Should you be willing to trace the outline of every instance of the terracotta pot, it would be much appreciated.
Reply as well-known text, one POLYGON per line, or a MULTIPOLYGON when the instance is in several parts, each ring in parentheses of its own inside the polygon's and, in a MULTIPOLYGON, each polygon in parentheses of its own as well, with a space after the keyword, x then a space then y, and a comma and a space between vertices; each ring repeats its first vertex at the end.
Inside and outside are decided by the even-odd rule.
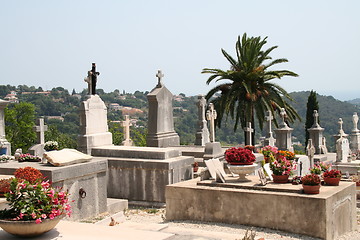
POLYGON ((244 163, 236 162, 232 162, 227 164, 234 165, 236 166, 237 165, 251 165, 255 163, 244 163))
POLYGON ((320 186, 322 185, 304 185, 303 183, 302 187, 303 186, 304 193, 309 194, 319 194, 320 190, 320 186))
POLYGON ((31 237, 38 236, 51 230, 55 227, 64 216, 62 215, 61 215, 57 217, 51 220, 52 219, 43 219, 41 223, 37 224, 35 220, 29 221, 22 221, 2 220, 0 218, 0 227, 5 231, 13 235, 23 237, 31 237))
POLYGON ((275 183, 287 183, 288 181, 289 175, 276 175, 272 174, 274 184, 275 183))
POLYGON ((340 178, 332 178, 326 177, 325 176, 324 181, 326 184, 327 185, 334 186, 338 186, 340 181, 340 178))

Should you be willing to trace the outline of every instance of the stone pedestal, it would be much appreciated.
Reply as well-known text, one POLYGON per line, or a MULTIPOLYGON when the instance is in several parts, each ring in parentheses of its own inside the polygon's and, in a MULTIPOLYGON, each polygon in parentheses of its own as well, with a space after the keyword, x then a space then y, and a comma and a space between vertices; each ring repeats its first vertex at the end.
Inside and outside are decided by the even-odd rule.
POLYGON ((360 132, 352 132, 350 135, 350 148, 352 153, 358 153, 360 149, 360 132))
POLYGON ((108 131, 107 116, 107 109, 104 103, 98 95, 90 95, 88 100, 82 102, 80 108, 80 134, 78 137, 78 150, 82 152, 87 154, 91 154, 91 149, 94 147, 112 145, 112 134, 108 131))
POLYGON ((104 156, 108 157, 109 170, 108 175, 108 197, 115 198, 123 198, 132 201, 163 203, 165 202, 165 186, 169 184, 180 182, 192 178, 192 165, 194 162, 194 158, 189 156, 180 156, 180 150, 165 148, 142 147, 109 146, 111 147, 98 147, 92 149, 92 155, 97 156, 104 156))
POLYGON ((293 128, 289 128, 286 124, 281 126, 279 126, 281 127, 275 130, 274 129, 276 136, 276 147, 280 150, 285 150, 293 152, 292 139, 291 140, 293 128))
POLYGON ((147 96, 149 104, 148 125, 147 146, 152 147, 161 147, 176 146, 180 145, 180 140, 178 135, 174 129, 173 114, 172 99, 173 95, 164 85, 159 85, 151 91, 147 96))
POLYGON ((28 166, 33 167, 40 170, 45 177, 56 187, 61 187, 65 190, 68 190, 70 194, 70 201, 75 200, 71 204, 73 213, 70 218, 72 220, 79 220, 94 217, 101 213, 107 212, 107 193, 106 186, 107 182, 106 173, 108 168, 107 159, 102 158, 92 159, 92 162, 83 163, 61 167, 54 167, 49 165, 45 165, 37 163, 27 162, 19 163, 12 161, 13 162, 1 163, 0 174, 12 175, 16 169, 28 166), (81 198, 79 192, 82 188, 86 193, 86 197, 81 198))
POLYGON ((313 127, 307 130, 309 133, 309 138, 312 139, 312 142, 315 148, 315 154, 325 154, 327 153, 323 150, 327 147, 325 146, 323 146, 323 134, 324 128, 319 127, 321 126, 315 126, 317 127, 313 127))

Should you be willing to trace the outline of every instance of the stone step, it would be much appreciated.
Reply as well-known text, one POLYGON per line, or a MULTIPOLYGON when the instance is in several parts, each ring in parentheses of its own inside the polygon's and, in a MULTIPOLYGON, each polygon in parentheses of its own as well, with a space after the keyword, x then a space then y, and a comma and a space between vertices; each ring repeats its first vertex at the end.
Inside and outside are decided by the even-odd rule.
POLYGON ((116 214, 114 213, 122 212, 126 209, 128 209, 128 200, 124 199, 107 198, 107 212, 111 214, 116 214))

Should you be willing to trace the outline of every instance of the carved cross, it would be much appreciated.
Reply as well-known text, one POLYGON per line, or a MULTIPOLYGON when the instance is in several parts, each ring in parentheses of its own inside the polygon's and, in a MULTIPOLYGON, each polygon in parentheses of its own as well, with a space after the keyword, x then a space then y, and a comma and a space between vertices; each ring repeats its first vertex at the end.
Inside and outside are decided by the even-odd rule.
POLYGON ((270 122, 274 119, 273 118, 271 111, 267 111, 265 118, 266 122, 267 120, 268 126, 268 132, 269 136, 272 136, 272 122, 270 122))
POLYGON ((128 141, 126 142, 130 141, 130 129, 131 123, 129 117, 129 115, 125 115, 125 119, 122 123, 122 125, 124 128, 125 141, 128 141))
POLYGON ((247 138, 247 142, 244 144, 248 145, 252 145, 252 132, 254 132, 254 130, 251 125, 252 125, 251 122, 247 122, 247 127, 244 128, 244 130, 246 133, 247 138))
POLYGON ((198 106, 198 120, 201 125, 202 125, 201 128, 204 128, 203 124, 204 122, 206 126, 206 118, 205 114, 206 110, 206 100, 203 95, 199 95, 198 97, 198 101, 199 100, 197 104, 198 106))
POLYGON ((316 150, 314 146, 313 147, 312 139, 308 139, 308 144, 306 148, 306 155, 308 156, 310 163, 310 167, 313 168, 314 166, 314 158, 315 152, 316 150))
POLYGON ((92 68, 89 72, 88 70, 88 76, 83 80, 88 83, 88 94, 90 95, 94 95, 96 94, 96 90, 97 76, 101 75, 100 74, 99 72, 96 72, 96 64, 94 63, 92 63, 92 68))
POLYGON ((314 120, 314 121, 313 127, 315 127, 319 126, 318 121, 319 114, 318 114, 317 110, 314 110, 313 114, 314 120))
POLYGON ((38 144, 44 144, 45 142, 44 132, 48 130, 48 126, 44 124, 44 118, 40 118, 38 119, 37 120, 37 124, 39 125, 35 126, 34 125, 34 130, 35 130, 37 134, 38 144))
POLYGON ((157 70, 159 71, 157 72, 156 76, 158 79, 158 83, 156 87, 159 88, 163 87, 163 84, 162 79, 164 76, 164 75, 161 70, 157 70))
POLYGON ((339 118, 338 125, 339 123, 339 133, 340 137, 344 136, 345 134, 345 132, 343 130, 343 122, 342 118, 339 118))
POLYGON ((215 119, 217 118, 217 114, 215 109, 213 103, 210 103, 209 105, 209 109, 206 114, 207 120, 211 121, 210 122, 210 142, 215 142, 215 119))

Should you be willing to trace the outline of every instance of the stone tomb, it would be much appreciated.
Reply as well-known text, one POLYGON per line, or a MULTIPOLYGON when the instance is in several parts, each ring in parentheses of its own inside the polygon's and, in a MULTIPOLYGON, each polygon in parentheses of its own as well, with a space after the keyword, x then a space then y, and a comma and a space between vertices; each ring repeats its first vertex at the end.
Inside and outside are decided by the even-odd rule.
POLYGON ((107 212, 107 192, 106 187, 107 181, 106 174, 108 167, 106 158, 96 158, 87 163, 83 163, 61 167, 54 167, 50 165, 46 165, 32 162, 26 162, 20 163, 13 161, 1 164, 0 174, 8 175, 12 175, 16 169, 28 166, 33 167, 40 170, 45 177, 56 187, 61 187, 65 190, 68 190, 70 194, 70 200, 75 200, 71 204, 73 212, 70 219, 73 220, 79 220, 94 217, 101 213, 107 212))
POLYGON ((339 186, 321 186, 320 194, 312 195, 302 194, 302 185, 282 184, 277 184, 270 182, 265 186, 261 186, 258 176, 247 176, 252 182, 245 183, 238 183, 235 179, 228 176, 225 183, 218 183, 212 180, 201 181, 194 179, 166 186, 166 220, 183 220, 216 222, 256 226, 302 234, 329 240, 335 239, 345 233, 356 230, 356 204, 355 183, 341 181, 339 186))
POLYGON ((171 184, 190 179, 192 178, 192 165, 194 162, 194 157, 190 156, 181 156, 180 151, 176 149, 167 148, 145 147, 119 146, 110 146, 106 147, 96 147, 92 149, 92 156, 106 156, 108 159, 108 197, 115 198, 123 198, 132 201, 160 203, 165 203, 165 186, 171 184))

